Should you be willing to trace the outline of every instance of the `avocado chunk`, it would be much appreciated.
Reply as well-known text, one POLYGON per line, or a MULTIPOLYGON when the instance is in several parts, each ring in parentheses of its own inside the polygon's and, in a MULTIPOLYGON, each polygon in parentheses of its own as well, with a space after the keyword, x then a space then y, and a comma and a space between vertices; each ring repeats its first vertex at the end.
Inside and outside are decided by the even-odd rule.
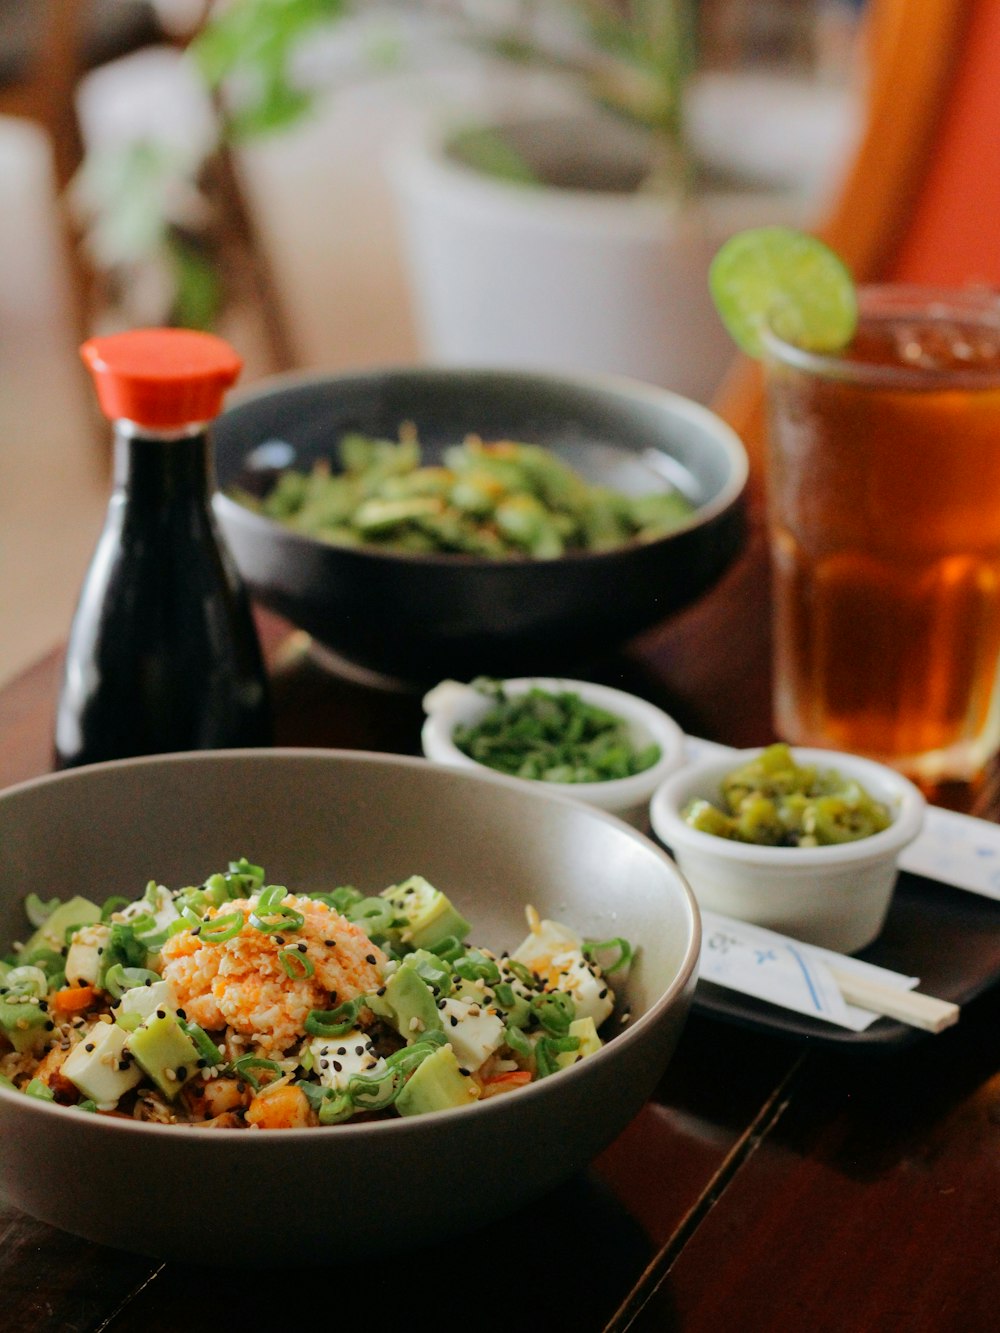
POLYGON ((61 1073, 77 1088, 84 1098, 89 1098, 99 1105, 113 1105, 142 1079, 142 1071, 133 1063, 125 1049, 126 1033, 114 1023, 98 1022, 73 1049, 62 1064, 61 1073))
POLYGON ((198 1070, 199 1053, 191 1038, 184 1032, 173 1014, 161 1008, 152 1013, 137 1029, 126 1037, 126 1047, 143 1071, 170 1100, 174 1099, 182 1087, 198 1070))
POLYGON ((51 1020, 47 1011, 41 1008, 36 999, 30 999, 25 1004, 0 997, 0 1028, 15 1050, 20 1054, 40 1051, 46 1043, 51 1020))
POLYGON ((91 925, 99 922, 101 917, 101 909, 95 904, 82 896, 76 895, 58 906, 46 919, 23 945, 22 953, 27 954, 39 948, 47 948, 59 952, 65 945, 65 937, 68 927, 79 925, 91 925))
POLYGON ((410 1044, 419 1040, 423 1033, 430 1030, 441 1030, 442 1023, 433 992, 413 967, 400 967, 389 979, 386 985, 384 998, 392 1010, 392 1020, 398 1031, 410 1044))
POLYGON ((438 1048, 422 1061, 399 1093, 395 1103, 396 1109, 401 1116, 410 1116, 467 1105, 477 1100, 478 1094, 476 1086, 470 1077, 461 1072, 457 1057, 449 1044, 438 1048))
POLYGON ((401 941, 416 948, 430 948, 451 935, 463 941, 471 929, 470 923, 457 911, 446 896, 421 876, 415 875, 400 883, 385 890, 380 895, 389 900, 397 914, 407 919, 401 933, 401 941))
POLYGON ((577 1038, 580 1043, 576 1050, 558 1053, 556 1063, 559 1068, 564 1068, 593 1054, 602 1048, 602 1044, 592 1017, 588 1016, 572 1021, 569 1026, 568 1035, 577 1038))

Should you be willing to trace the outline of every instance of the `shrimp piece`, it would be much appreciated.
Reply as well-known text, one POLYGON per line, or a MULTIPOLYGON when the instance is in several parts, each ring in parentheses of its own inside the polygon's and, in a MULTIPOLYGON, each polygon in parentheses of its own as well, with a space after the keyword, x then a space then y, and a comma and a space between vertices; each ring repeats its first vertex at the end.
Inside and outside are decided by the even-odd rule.
POLYGON ((282 1084, 272 1088, 264 1088, 254 1097, 245 1115, 247 1123, 265 1129, 303 1128, 318 1125, 318 1120, 302 1090, 293 1084, 282 1084))

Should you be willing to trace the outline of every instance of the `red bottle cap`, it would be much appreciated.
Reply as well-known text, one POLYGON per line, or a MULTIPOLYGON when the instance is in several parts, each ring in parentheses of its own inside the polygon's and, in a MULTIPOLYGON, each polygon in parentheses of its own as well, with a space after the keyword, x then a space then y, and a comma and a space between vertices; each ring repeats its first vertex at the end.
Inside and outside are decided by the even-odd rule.
POLYGON ((125 419, 147 428, 162 430, 179 429, 187 425, 211 420, 220 413, 225 392, 237 379, 244 362, 227 342, 213 335, 186 329, 150 328, 91 338, 82 345, 80 353, 93 376, 102 413, 112 420, 125 419))

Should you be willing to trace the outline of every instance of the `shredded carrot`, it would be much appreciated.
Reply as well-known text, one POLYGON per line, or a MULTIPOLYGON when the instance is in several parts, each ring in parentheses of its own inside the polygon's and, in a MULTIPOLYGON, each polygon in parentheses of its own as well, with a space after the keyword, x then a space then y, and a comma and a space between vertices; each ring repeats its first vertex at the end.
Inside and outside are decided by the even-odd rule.
POLYGON ((98 997, 98 992, 92 985, 79 986, 62 988, 53 995, 51 1003, 54 1010, 59 1013, 68 1014, 83 1012, 91 1007, 96 1001, 98 997))
POLYGON ((524 1086, 532 1081, 532 1074, 526 1070, 517 1070, 490 1077, 483 1080, 482 1098, 488 1098, 524 1086))

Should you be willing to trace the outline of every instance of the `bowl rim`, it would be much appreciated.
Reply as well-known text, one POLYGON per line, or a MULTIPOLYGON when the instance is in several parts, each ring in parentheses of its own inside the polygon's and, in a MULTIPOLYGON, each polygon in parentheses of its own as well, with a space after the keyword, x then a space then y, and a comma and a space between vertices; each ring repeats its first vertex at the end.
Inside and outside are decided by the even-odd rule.
POLYGON ((927 803, 922 793, 907 777, 882 763, 846 752, 792 745, 793 758, 823 768, 838 769, 867 787, 874 783, 890 792, 892 821, 886 829, 853 841, 815 847, 779 847, 739 842, 690 827, 680 815, 681 806, 707 781, 714 781, 764 752, 765 745, 736 750, 727 756, 711 756, 688 764, 667 777, 654 794, 650 804, 650 821, 655 834, 669 847, 731 862, 742 861, 750 868, 766 867, 776 871, 840 869, 846 864, 859 865, 895 855, 920 833, 927 803))
MULTIPOLYGON (((560 783, 514 777, 516 781, 537 790, 539 786, 589 802, 613 801, 616 808, 649 799, 661 782, 684 761, 685 736, 679 724, 661 708, 638 695, 599 683, 552 675, 504 677, 497 682, 520 696, 536 686, 552 692, 577 693, 582 698, 612 711, 628 709, 628 713, 619 714, 626 723, 634 722, 648 731, 651 740, 660 746, 661 756, 650 768, 626 777, 586 783, 560 783)), ((435 746, 446 757, 438 760, 467 771, 498 772, 460 750, 452 738, 463 699, 456 694, 454 700, 445 700, 429 711, 421 730, 421 741, 427 758, 438 758, 428 754, 428 746, 435 746)), ((477 693, 473 685, 455 682, 466 694, 477 693)), ((488 696, 482 694, 483 712, 488 710, 491 702, 488 696)))
POLYGON ((670 409, 675 415, 713 435, 728 461, 729 475, 716 497, 697 507, 689 519, 652 541, 627 544, 607 550, 574 552, 554 557, 514 557, 501 560, 463 553, 389 551, 373 545, 338 546, 304 534, 254 511, 218 489, 212 501, 225 514, 248 522, 260 532, 278 532, 293 545, 314 550, 317 546, 362 560, 393 560, 405 565, 500 569, 602 562, 631 551, 659 548, 682 534, 707 525, 734 506, 745 493, 749 478, 749 456, 737 432, 710 408, 672 390, 614 373, 577 374, 528 369, 479 366, 414 366, 389 364, 335 374, 296 370, 271 375, 227 394, 222 418, 231 412, 290 390, 354 384, 394 377, 432 382, 454 380, 457 385, 482 383, 483 379, 579 392, 591 392, 643 401, 670 409))
MULTIPOLYGON (((345 760, 366 764, 417 769, 429 768, 456 776, 456 769, 420 757, 373 751, 338 748, 277 746, 271 747, 191 751, 114 760, 40 775, 0 789, 0 802, 39 787, 85 780, 94 770, 153 768, 168 765, 236 758, 248 761, 302 759, 320 763, 345 760)), ((625 836, 640 843, 667 867, 686 907, 691 931, 676 976, 648 1009, 592 1055, 558 1072, 558 1079, 588 1077, 587 1067, 593 1061, 606 1062, 620 1042, 630 1046, 671 1007, 697 975, 701 943, 701 917, 693 891, 674 860, 662 848, 616 817, 596 807, 585 807, 590 818, 610 822, 625 836)), ((504 1096, 485 1099, 471 1105, 418 1115, 328 1126, 270 1130, 250 1138, 281 1142, 338 1141, 342 1135, 401 1134, 414 1126, 447 1125, 458 1115, 496 1115, 507 1100, 504 1096)), ((81 1112, 86 1127, 101 1134, 183 1135, 188 1141, 193 1133, 206 1142, 247 1140, 247 1129, 213 1129, 211 1136, 202 1134, 199 1125, 168 1125, 81 1112)), ((0 1085, 0 1102, 26 1114, 63 1115, 77 1108, 58 1105, 0 1085)), ((525 796, 525 782, 480 767, 480 771, 460 774, 460 779, 505 788, 525 796)), ((517 1091, 517 1099, 552 1095, 550 1079, 540 1079, 517 1091)), ((556 791, 532 793, 538 798, 580 810, 581 804, 556 791)))

